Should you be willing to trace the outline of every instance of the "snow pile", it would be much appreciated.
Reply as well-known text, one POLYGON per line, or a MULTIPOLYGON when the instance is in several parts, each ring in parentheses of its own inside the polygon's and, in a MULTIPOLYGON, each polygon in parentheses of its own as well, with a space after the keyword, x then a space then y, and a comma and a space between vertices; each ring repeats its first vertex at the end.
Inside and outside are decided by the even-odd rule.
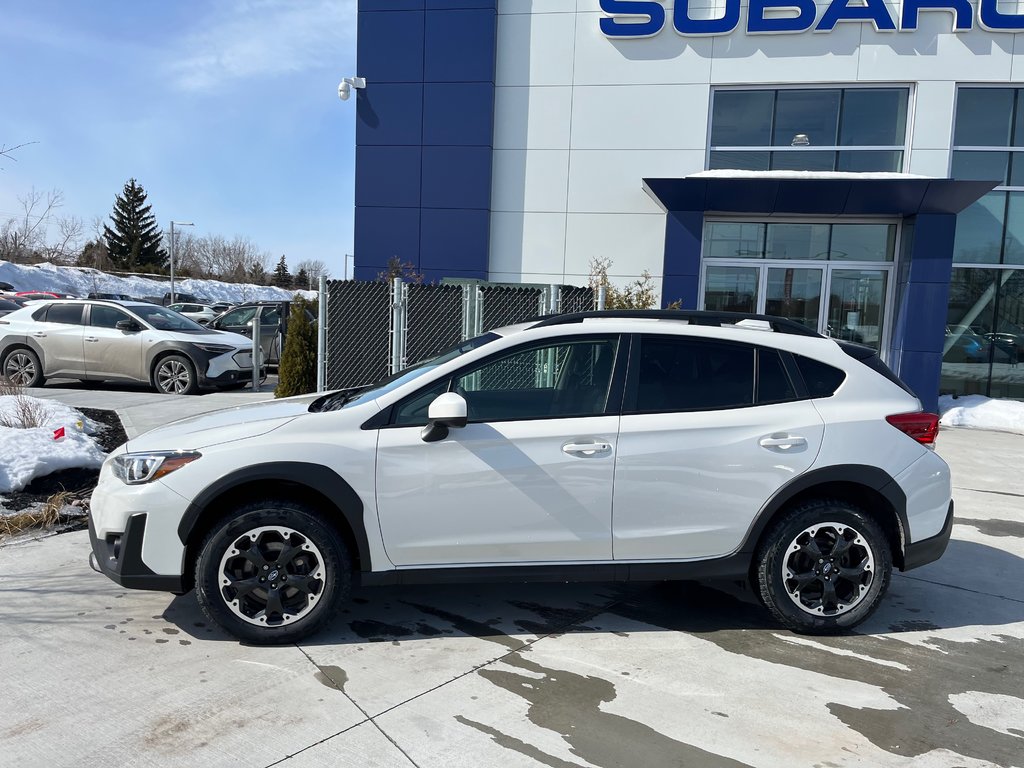
MULTIPOLYGON (((136 275, 118 276, 105 273, 95 269, 57 265, 46 262, 34 265, 22 265, 0 260, 0 281, 13 285, 17 291, 44 291, 70 294, 84 298, 90 293, 109 293, 122 294, 137 298, 149 297, 162 298, 170 289, 169 281, 136 275)), ((313 299, 317 292, 289 290, 272 286, 229 283, 215 280, 197 279, 181 279, 175 281, 175 292, 191 294, 211 302, 224 301, 235 303, 257 300, 289 300, 297 293, 313 299)))
POLYGON ((101 425, 85 417, 76 410, 56 402, 23 396, 0 396, 0 424, 23 424, 22 418, 27 412, 39 426, 24 428, 0 425, 0 443, 3 447, 0 457, 0 493, 20 491, 34 479, 62 469, 99 467, 106 456, 89 436, 103 429, 101 425), (55 431, 64 428, 64 437, 55 440, 55 431))
POLYGON ((939 397, 940 424, 944 426, 973 428, 1024 434, 1024 401, 991 399, 980 395, 969 395, 956 398, 949 396, 939 397))

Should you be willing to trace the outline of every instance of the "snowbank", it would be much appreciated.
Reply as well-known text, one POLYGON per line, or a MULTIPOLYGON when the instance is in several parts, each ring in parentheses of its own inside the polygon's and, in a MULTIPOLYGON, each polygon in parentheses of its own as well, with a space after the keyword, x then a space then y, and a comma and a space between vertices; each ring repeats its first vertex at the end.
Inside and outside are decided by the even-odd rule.
MULTIPOLYGON (((117 277, 95 269, 57 265, 46 262, 34 265, 22 265, 0 260, 0 281, 10 283, 19 291, 37 290, 71 294, 83 298, 92 292, 125 294, 135 298, 150 297, 162 297, 170 290, 169 281, 134 275, 117 277)), ((315 297, 316 292, 288 290, 272 286, 228 283, 216 280, 194 279, 175 280, 175 292, 192 294, 210 301, 226 301, 234 303, 256 300, 288 300, 298 293, 310 298, 315 297)))
POLYGON ((1024 434, 1024 401, 990 399, 979 395, 969 395, 956 398, 949 396, 939 397, 940 424, 944 426, 983 429, 1024 434))
POLYGON ((29 428, 0 426, 0 493, 20 491, 34 479, 62 469, 99 467, 106 456, 89 435, 94 434, 102 427, 76 410, 57 402, 22 396, 0 396, 0 422, 20 424, 20 414, 29 408, 41 426, 29 428), (54 431, 64 428, 65 436, 55 440, 54 431))

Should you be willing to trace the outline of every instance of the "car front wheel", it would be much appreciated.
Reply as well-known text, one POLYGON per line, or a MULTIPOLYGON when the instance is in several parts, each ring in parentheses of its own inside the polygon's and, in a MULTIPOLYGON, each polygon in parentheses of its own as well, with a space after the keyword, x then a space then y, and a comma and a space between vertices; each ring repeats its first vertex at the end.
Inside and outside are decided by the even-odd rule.
POLYGON ((811 500, 792 509, 775 524, 766 536, 757 556, 757 573, 761 599, 778 621, 794 631, 811 634, 834 634, 853 627, 866 619, 878 606, 888 587, 892 566, 890 542, 878 523, 857 506, 840 500, 811 500))
POLYGON ((170 355, 161 359, 153 369, 153 385, 160 393, 186 395, 193 394, 198 391, 198 383, 196 371, 191 361, 183 355, 170 355))
POLYGON ((338 605, 347 598, 351 583, 351 567, 347 549, 336 530, 322 521, 313 510, 300 504, 282 501, 265 501, 247 505, 217 524, 203 542, 196 566, 196 587, 199 604, 207 616, 239 639, 256 644, 277 644, 294 642, 319 630, 332 618, 338 605))

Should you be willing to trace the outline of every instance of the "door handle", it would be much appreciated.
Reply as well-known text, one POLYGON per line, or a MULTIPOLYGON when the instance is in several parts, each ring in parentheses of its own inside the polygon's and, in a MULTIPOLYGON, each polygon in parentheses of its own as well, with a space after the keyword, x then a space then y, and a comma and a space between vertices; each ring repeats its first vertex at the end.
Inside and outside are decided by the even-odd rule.
POLYGON ((593 442, 591 443, 568 443, 562 446, 562 451, 567 454, 572 455, 593 456, 610 452, 612 448, 611 444, 604 442, 593 442))
POLYGON ((37 331, 32 333, 33 337, 44 338, 46 337, 46 333, 42 331, 37 331))
POLYGON ((777 448, 784 449, 807 446, 807 442, 804 437, 796 435, 772 435, 760 439, 759 443, 762 447, 769 448, 777 448))
POLYGON ((90 342, 98 342, 100 338, 91 336, 89 337, 85 337, 85 341, 90 342))

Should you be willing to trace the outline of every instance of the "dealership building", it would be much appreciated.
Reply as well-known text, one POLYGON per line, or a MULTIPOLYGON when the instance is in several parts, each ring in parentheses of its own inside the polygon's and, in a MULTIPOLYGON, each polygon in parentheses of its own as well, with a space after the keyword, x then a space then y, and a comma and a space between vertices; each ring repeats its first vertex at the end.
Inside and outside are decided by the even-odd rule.
POLYGON ((355 276, 372 280, 396 256, 429 279, 472 278, 501 282, 586 285, 596 261, 610 263, 609 276, 620 285, 651 273, 666 304, 677 301, 685 308, 758 312, 791 317, 823 333, 873 346, 933 409, 939 392, 1024 399, 1024 3, 989 0, 818 0, 666 0, 359 0, 357 74, 367 81, 357 92, 355 276))

